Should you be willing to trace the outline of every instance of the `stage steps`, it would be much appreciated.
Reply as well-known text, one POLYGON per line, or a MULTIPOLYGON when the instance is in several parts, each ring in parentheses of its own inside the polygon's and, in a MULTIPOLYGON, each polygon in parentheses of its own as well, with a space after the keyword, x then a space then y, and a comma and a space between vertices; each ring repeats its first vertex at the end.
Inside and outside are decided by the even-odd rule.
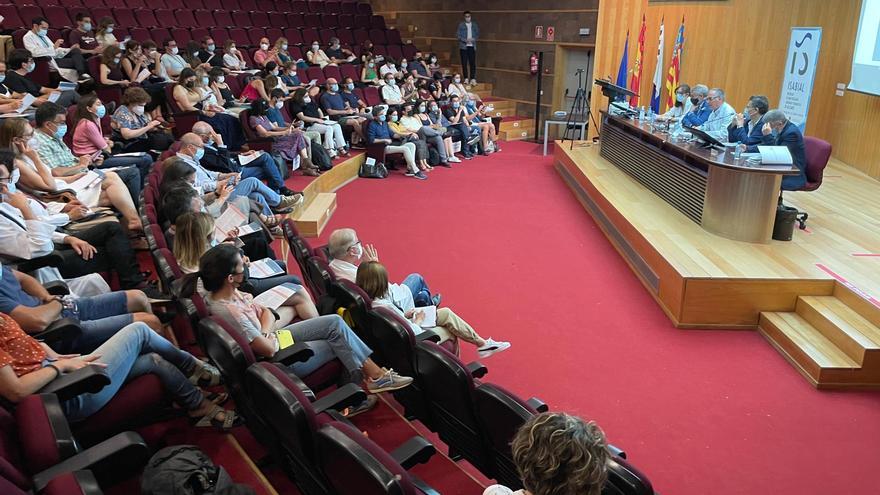
POLYGON ((864 300, 841 294, 840 296, 799 296, 794 312, 761 312, 758 329, 816 388, 837 388, 880 387, 880 310, 864 300))
POLYGON ((534 137, 534 127, 535 123, 534 118, 526 116, 513 116, 506 117, 501 121, 499 129, 501 139, 505 141, 528 139, 534 137))

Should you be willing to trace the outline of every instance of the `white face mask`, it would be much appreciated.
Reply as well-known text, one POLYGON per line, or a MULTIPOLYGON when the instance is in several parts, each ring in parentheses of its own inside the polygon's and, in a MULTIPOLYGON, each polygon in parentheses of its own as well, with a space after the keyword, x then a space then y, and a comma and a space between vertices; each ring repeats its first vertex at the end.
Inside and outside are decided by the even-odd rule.
POLYGON ((261 49, 265 51, 266 50, 268 50, 269 46, 268 44, 264 43, 260 45, 261 49))
POLYGON ((222 84, 223 83, 225 82, 225 76, 218 76, 217 78, 217 82, 222 84))
POLYGON ((363 249, 362 245, 359 243, 350 248, 353 250, 352 255, 359 259, 362 257, 363 253, 363 249))
POLYGON ((275 108, 278 109, 282 109, 284 104, 283 101, 279 101, 275 103, 275 108))
POLYGON ((173 55, 177 55, 179 51, 179 48, 175 46, 171 48, 171 54, 173 55))
POLYGON ((309 96, 305 96, 304 98, 303 96, 303 102, 307 104, 311 102, 311 98, 309 96))
POLYGON ((145 110, 145 106, 141 105, 136 106, 132 107, 132 110, 134 114, 140 116, 144 114, 145 110))
POLYGON ((32 149, 36 149, 38 145, 38 142, 36 137, 35 136, 30 138, 27 142, 27 146, 32 149))

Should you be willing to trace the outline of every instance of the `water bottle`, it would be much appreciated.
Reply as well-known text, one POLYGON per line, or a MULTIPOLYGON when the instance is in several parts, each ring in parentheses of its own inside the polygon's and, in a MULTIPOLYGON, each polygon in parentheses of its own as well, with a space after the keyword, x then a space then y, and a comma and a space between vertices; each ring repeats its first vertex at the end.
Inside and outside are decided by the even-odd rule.
POLYGON ((735 148, 734 155, 734 160, 738 162, 741 158, 742 151, 741 147, 738 143, 735 148))
POLYGON ((640 107, 639 110, 639 121, 644 120, 645 116, 645 111, 644 107, 640 107))

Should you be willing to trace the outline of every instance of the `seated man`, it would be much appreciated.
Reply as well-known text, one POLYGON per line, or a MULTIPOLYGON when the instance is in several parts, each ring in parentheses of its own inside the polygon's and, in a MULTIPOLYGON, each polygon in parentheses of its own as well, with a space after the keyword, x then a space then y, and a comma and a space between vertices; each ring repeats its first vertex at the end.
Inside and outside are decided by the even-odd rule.
POLYGON ((203 192, 210 192, 216 190, 221 182, 230 182, 234 187, 232 197, 245 196, 256 201, 262 207, 264 215, 268 216, 272 215, 272 209, 283 212, 288 212, 301 203, 303 199, 301 195, 290 196, 280 195, 269 188, 259 180, 253 177, 242 179, 240 174, 234 173, 223 174, 207 170, 201 163, 201 159, 205 156, 205 145, 201 137, 195 133, 191 132, 182 136, 180 149, 176 156, 191 166, 196 172, 194 187, 200 188, 203 192))
MULTIPOLYGON (((332 260, 329 265, 336 277, 354 282, 357 278, 358 265, 363 261, 379 261, 377 252, 372 245, 363 246, 354 229, 344 228, 333 231, 328 240, 329 253, 332 260)), ((439 305, 441 298, 440 293, 432 296, 423 277, 417 273, 412 273, 405 278, 401 284, 389 283, 389 291, 386 297, 398 307, 412 307, 413 303, 417 307, 432 305, 439 305)))
POLYGON ((385 84, 382 88, 381 95, 382 93, 382 100, 389 105, 401 105, 404 103, 404 99, 401 90, 397 85, 394 74, 395 73, 389 72, 384 75, 385 84))
POLYGON ((354 93, 355 85, 354 80, 350 77, 346 77, 343 84, 341 94, 344 101, 351 108, 357 110, 358 114, 368 118, 369 116, 366 112, 367 108, 367 104, 354 93))
POLYGON ((727 130, 734 118, 736 113, 732 106, 726 103, 724 91, 719 88, 714 88, 710 90, 706 99, 707 104, 711 111, 705 122, 698 127, 712 137, 719 141, 724 142, 728 136, 727 130))
POLYGON ((747 145, 752 145, 757 144, 763 141, 763 136, 762 129, 764 122, 764 116, 769 109, 769 101, 767 97, 762 95, 753 95, 749 100, 744 110, 743 114, 737 114, 734 121, 728 129, 728 141, 734 143, 739 143, 747 145))
MULTIPOLYGON (((797 125, 793 124, 781 109, 774 109, 767 112, 764 116, 764 124, 762 128, 763 139, 760 145, 775 146, 785 146, 789 149, 794 165, 801 172, 797 175, 790 175, 782 177, 782 190, 801 190, 807 182, 805 172, 807 164, 803 134, 797 125)), ((748 152, 758 152, 757 145, 740 145, 748 152)))
POLYGON ((28 50, 22 49, 14 49, 8 56, 6 64, 6 76, 4 84, 12 92, 23 94, 30 94, 36 98, 32 105, 36 107, 46 103, 52 94, 60 93, 56 103, 66 108, 78 101, 78 94, 73 90, 61 91, 51 88, 43 87, 32 81, 29 75, 35 68, 35 61, 28 50))
POLYGON ((682 119, 682 125, 691 127, 695 127, 700 125, 707 121, 712 110, 709 108, 708 104, 705 100, 709 92, 708 87, 702 84, 697 84, 691 89, 690 98, 692 105, 690 111, 685 113, 682 119))
POLYGON ((350 127, 357 136, 362 140, 364 139, 363 130, 363 125, 367 123, 367 119, 359 114, 359 108, 356 104, 353 108, 339 91, 339 85, 335 78, 328 78, 325 84, 326 91, 321 98, 321 104, 325 112, 332 119, 340 123, 344 127, 350 127))
POLYGON ((212 67, 216 67, 223 68, 223 53, 216 50, 216 45, 212 37, 206 36, 201 41, 201 49, 198 54, 198 58, 204 63, 208 64, 212 67))
POLYGON ((417 79, 428 81, 432 80, 426 59, 424 59, 421 51, 417 51, 408 68, 410 73, 413 73, 417 79))
POLYGON ((199 163, 209 171, 240 173, 243 180, 251 177, 261 180, 267 180, 269 188, 284 196, 294 196, 296 193, 285 186, 280 172, 275 162, 270 155, 266 153, 242 166, 240 161, 240 157, 249 157, 257 152, 253 150, 241 153, 230 152, 223 142, 222 138, 207 122, 198 122, 193 125, 192 132, 201 138, 204 145, 204 154, 199 163))
POLYGON ((330 46, 325 52, 332 64, 337 64, 350 63, 356 60, 356 56, 349 49, 341 47, 340 40, 333 36, 330 40, 330 46))
POLYGON ((161 297, 156 288, 144 281, 127 235, 117 221, 106 221, 71 235, 63 234, 54 230, 86 215, 88 210, 79 203, 45 203, 35 200, 16 190, 17 174, 12 153, 8 151, 0 151, 0 193, 5 198, 0 206, 0 254, 23 259, 31 259, 47 255, 54 251, 57 244, 71 247, 60 251, 65 263, 57 269, 46 267, 35 272, 42 281, 57 280, 62 276, 71 279, 71 291, 82 294, 93 293, 90 288, 97 288, 104 293, 110 288, 97 273, 108 270, 116 271, 122 289, 140 289, 157 299, 161 297))
POLYGON ((68 34, 68 41, 72 47, 78 47, 81 53, 85 55, 89 55, 100 54, 102 50, 96 38, 93 29, 92 19, 88 13, 80 11, 76 14, 75 19, 77 27, 68 34))
POLYGON ((34 278, 3 265, 0 277, 0 312, 8 314, 27 332, 32 334, 42 332, 52 323, 61 318, 73 317, 79 320, 82 327, 82 334, 72 342, 68 342, 58 350, 64 353, 87 353, 94 350, 122 328, 136 321, 145 323, 158 332, 162 329, 162 324, 158 317, 153 314, 149 301, 144 293, 138 290, 116 291, 93 297, 53 296, 34 278))
POLYGON ((385 145, 385 154, 403 154, 407 167, 406 176, 415 178, 421 180, 426 180, 427 176, 417 166, 415 162, 415 156, 416 148, 414 143, 410 142, 402 143, 403 136, 395 133, 391 130, 387 122, 387 106, 375 106, 373 109, 373 120, 367 124, 366 138, 367 144, 381 144, 385 145), (395 139, 398 140, 398 144, 393 144, 395 139))
POLYGON ((48 58, 55 69, 63 68, 68 69, 74 69, 81 80, 87 80, 92 78, 87 72, 86 63, 78 45, 63 49, 64 40, 60 39, 53 41, 48 38, 49 23, 44 17, 37 17, 32 20, 32 28, 24 35, 22 40, 25 49, 29 51, 34 58, 48 58))

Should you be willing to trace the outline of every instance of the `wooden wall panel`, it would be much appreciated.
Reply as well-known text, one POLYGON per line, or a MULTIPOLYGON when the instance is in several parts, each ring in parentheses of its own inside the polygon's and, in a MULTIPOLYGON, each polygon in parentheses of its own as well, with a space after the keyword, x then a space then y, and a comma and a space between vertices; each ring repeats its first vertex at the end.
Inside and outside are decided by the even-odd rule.
MULTIPOLYGON (((643 13, 647 17, 647 30, 640 95, 649 99, 655 65, 660 20, 664 17, 666 30, 664 72, 668 67, 674 40, 681 18, 685 16, 685 46, 682 65, 681 80, 692 85, 699 82, 725 89, 730 103, 737 109, 741 109, 751 94, 764 94, 770 98, 772 107, 778 102, 791 26, 822 26, 823 36, 806 134, 826 139, 833 144, 835 157, 880 179, 880 155, 875 136, 880 135, 880 98, 848 92, 842 97, 835 96, 836 84, 849 82, 851 60, 861 1, 857 0, 737 0, 692 2, 650 2, 643 0, 600 0, 596 38, 595 75, 615 78, 627 31, 631 30, 629 61, 634 61, 637 48, 637 35, 643 13)), ((592 96, 593 109, 604 108, 606 102, 599 92, 594 92, 592 96)))

